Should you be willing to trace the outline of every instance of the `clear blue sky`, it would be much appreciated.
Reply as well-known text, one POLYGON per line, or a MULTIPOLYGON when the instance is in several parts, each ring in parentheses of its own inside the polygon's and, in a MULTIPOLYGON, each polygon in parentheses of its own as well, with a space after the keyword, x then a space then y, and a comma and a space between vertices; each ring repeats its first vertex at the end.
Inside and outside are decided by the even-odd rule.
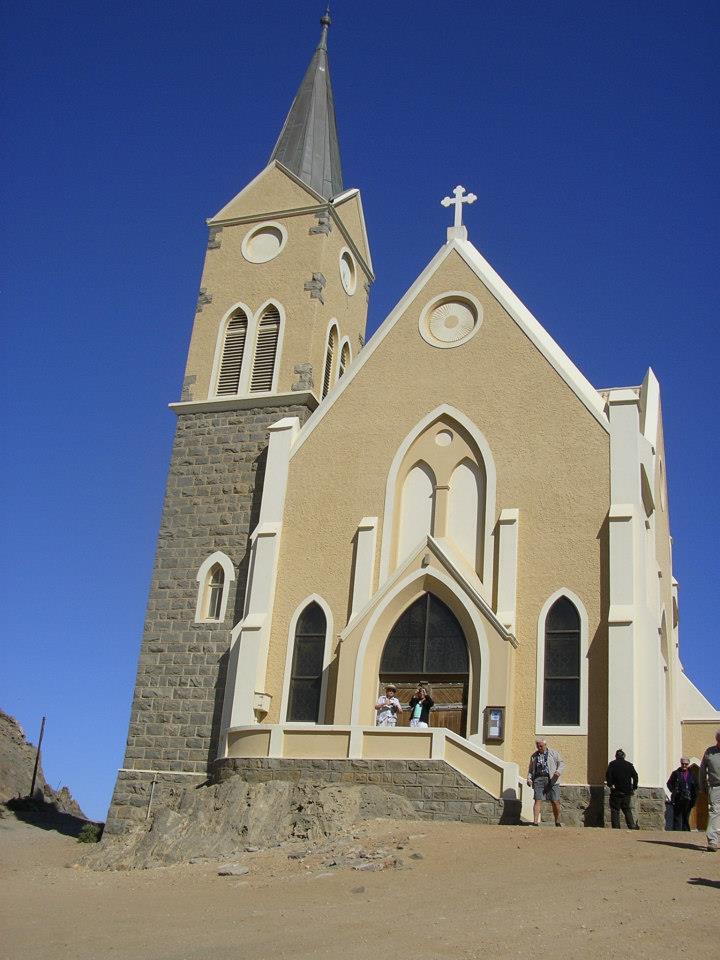
MULTIPOLYGON (((44 766, 51 783, 68 782, 89 815, 104 818, 123 748, 175 417, 165 405, 178 398, 206 240, 205 221, 264 166, 319 35, 319 2, 26 2, 6 7, 4 233, 2 410, 4 539, 0 707, 16 715, 34 740, 42 713, 49 715, 44 766)), ((480 198, 466 216, 472 240, 596 386, 638 384, 651 364, 662 382, 676 575, 681 585, 681 650, 687 673, 720 705, 716 606, 718 598, 718 303, 720 5, 715 0, 611 2, 420 3, 335 0, 330 52, 346 186, 361 187, 378 278, 371 297, 369 330, 374 330, 444 240, 449 215, 438 200, 459 182, 480 198)))

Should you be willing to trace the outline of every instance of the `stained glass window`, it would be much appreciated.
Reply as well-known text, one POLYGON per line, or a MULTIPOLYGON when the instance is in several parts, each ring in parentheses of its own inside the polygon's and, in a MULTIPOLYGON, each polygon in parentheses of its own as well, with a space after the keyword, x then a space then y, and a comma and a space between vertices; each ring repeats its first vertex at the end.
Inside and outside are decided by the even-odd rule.
POLYGON ((295 632, 293 658, 287 719, 292 721, 319 722, 319 714, 326 632, 326 618, 322 609, 316 602, 312 602, 304 610, 298 620, 295 632))
POLYGON ((416 600, 399 618, 390 632, 383 653, 380 670, 382 674, 412 674, 416 675, 468 674, 468 653, 464 634, 458 620, 446 605, 432 594, 427 593, 416 600))
POLYGON ((550 726, 569 726, 578 725, 580 721, 580 619, 577 609, 568 598, 563 596, 554 603, 547 615, 545 626, 544 688, 543 709, 543 724, 550 726))

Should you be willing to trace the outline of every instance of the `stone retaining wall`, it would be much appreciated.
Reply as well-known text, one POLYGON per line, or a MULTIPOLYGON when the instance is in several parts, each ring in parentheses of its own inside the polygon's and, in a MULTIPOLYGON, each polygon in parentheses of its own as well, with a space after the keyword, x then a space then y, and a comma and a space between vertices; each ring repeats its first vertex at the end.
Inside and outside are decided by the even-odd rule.
POLYGON ((520 815, 520 805, 518 800, 498 800, 441 760, 390 760, 254 759, 231 758, 217 761, 213 766, 212 777, 217 783, 236 775, 248 782, 259 782, 271 780, 305 780, 350 784, 375 784, 392 793, 399 794, 413 804, 419 819, 452 820, 482 823, 518 823, 520 815))
MULTIPOLYGON (((230 758, 216 761, 212 769, 212 778, 219 782, 231 776, 240 776, 249 783, 271 780, 309 780, 345 783, 374 783, 409 800, 423 819, 456 820, 484 823, 520 823, 520 802, 516 800, 498 800, 472 782, 443 760, 358 760, 286 759, 248 759, 230 758)), ((610 827, 609 792, 604 786, 562 785, 561 790, 562 822, 569 827, 610 827)), ((663 789, 640 788, 635 797, 635 815, 642 829, 664 830, 665 802, 663 789)), ((552 822, 552 814, 548 805, 544 805, 543 820, 552 822)))

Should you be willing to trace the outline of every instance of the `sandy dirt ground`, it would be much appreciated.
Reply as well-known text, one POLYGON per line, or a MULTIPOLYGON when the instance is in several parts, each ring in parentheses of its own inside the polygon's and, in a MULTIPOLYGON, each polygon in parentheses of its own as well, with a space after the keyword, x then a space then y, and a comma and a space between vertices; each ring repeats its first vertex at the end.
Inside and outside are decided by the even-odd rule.
POLYGON ((381 846, 403 861, 401 866, 380 871, 328 866, 328 851, 306 853, 308 844, 296 843, 240 857, 250 871, 245 877, 219 877, 217 861, 132 872, 98 872, 74 865, 81 849, 74 839, 5 818, 0 823, 0 957, 4 960, 44 960, 48 958, 143 960, 280 960, 284 958, 411 958, 418 960, 524 957, 585 958, 720 957, 720 854, 706 853, 702 835, 519 827, 493 827, 445 823, 373 821, 359 827, 347 843, 372 851, 381 846))

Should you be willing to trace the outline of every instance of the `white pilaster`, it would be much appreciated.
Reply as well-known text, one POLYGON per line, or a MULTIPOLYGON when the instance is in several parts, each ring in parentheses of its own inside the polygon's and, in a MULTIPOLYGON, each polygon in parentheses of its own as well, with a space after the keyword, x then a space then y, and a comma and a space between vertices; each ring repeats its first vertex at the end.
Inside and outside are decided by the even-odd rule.
POLYGON ((516 628, 517 569, 518 561, 519 509, 506 509, 501 511, 497 527, 498 547, 497 594, 497 617, 508 631, 515 634, 516 628))
POLYGON ((638 625, 638 562, 635 527, 639 520, 637 508, 640 500, 639 417, 639 396, 632 390, 618 390, 610 393, 609 404, 611 459, 611 505, 608 518, 609 577, 608 649, 608 758, 619 748, 623 748, 639 769, 642 761, 637 752, 639 746, 637 665, 638 625))
POLYGON ((352 599, 351 616, 364 606, 373 594, 376 545, 377 527, 378 517, 364 517, 360 522, 356 536, 355 563, 352 599))
POLYGON ((258 715, 269 708, 269 699, 264 691, 268 649, 275 593, 280 539, 291 449, 300 427, 299 418, 285 418, 269 427, 269 444, 258 526, 251 536, 251 551, 243 619, 234 629, 226 682, 222 743, 228 727, 258 723, 258 715), (259 704, 263 711, 256 710, 259 704))

